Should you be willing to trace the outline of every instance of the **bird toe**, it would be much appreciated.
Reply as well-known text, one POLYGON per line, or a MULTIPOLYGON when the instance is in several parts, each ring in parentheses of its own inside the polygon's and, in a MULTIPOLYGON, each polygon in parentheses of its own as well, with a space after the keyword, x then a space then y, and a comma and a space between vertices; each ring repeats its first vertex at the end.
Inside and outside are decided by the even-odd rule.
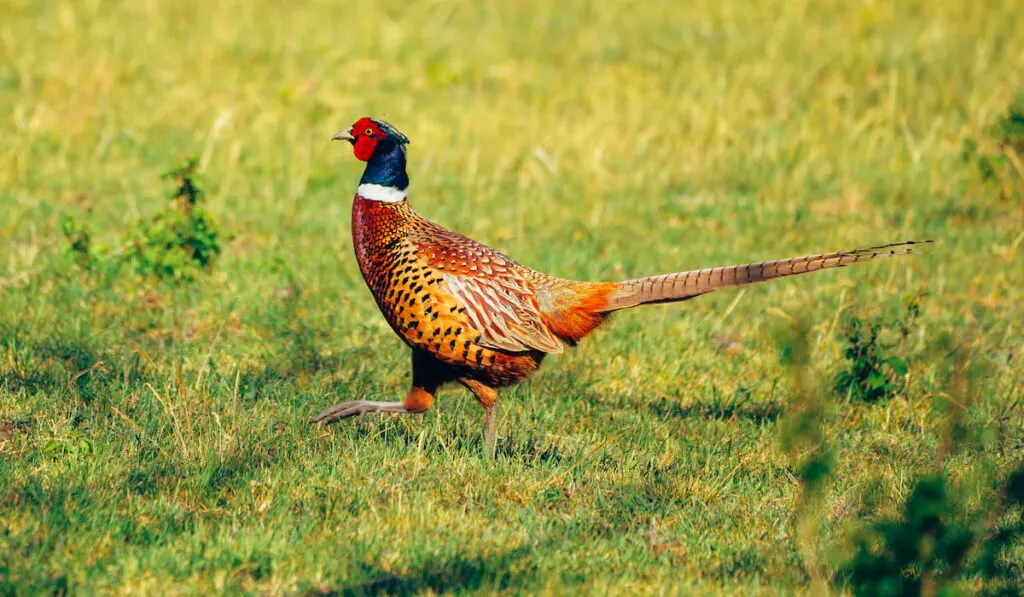
POLYGON ((330 424, 346 418, 373 412, 379 412, 378 403, 372 401, 360 400, 356 400, 337 404, 330 407, 324 410, 310 420, 311 424, 319 423, 330 424))

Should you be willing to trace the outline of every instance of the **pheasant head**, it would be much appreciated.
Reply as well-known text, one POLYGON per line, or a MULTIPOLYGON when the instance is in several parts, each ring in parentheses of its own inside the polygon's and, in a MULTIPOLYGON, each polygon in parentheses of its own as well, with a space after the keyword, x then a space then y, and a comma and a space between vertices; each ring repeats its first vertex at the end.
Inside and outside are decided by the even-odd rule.
POLYGON ((409 139, 394 127, 383 121, 363 116, 349 128, 334 135, 331 139, 350 141, 356 158, 367 163, 359 187, 360 194, 364 198, 390 202, 404 200, 409 181, 406 171, 406 145, 410 143, 409 139))
POLYGON ((354 123, 351 127, 334 135, 331 139, 349 141, 353 146, 355 155, 359 160, 367 162, 379 151, 385 152, 391 149, 394 145, 403 146, 410 143, 409 139, 393 126, 383 121, 367 117, 363 117, 354 123))

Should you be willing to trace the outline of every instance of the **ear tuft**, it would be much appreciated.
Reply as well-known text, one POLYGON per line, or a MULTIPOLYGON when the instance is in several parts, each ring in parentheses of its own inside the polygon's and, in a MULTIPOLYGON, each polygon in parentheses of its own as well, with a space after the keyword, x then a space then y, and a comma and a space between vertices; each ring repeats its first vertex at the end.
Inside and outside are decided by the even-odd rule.
POLYGON ((406 145, 410 144, 412 142, 394 126, 384 121, 377 119, 370 119, 380 128, 390 136, 400 143, 406 145))

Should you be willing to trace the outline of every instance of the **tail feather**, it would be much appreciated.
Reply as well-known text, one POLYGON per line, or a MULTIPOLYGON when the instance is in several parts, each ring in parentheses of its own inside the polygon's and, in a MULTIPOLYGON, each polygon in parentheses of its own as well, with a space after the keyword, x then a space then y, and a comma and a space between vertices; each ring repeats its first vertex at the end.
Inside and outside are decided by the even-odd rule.
POLYGON ((915 246, 933 242, 933 240, 900 242, 872 247, 733 266, 718 267, 647 277, 620 282, 608 298, 607 306, 603 311, 608 312, 645 304, 683 301, 716 290, 826 269, 836 268, 879 258, 915 253, 915 246))

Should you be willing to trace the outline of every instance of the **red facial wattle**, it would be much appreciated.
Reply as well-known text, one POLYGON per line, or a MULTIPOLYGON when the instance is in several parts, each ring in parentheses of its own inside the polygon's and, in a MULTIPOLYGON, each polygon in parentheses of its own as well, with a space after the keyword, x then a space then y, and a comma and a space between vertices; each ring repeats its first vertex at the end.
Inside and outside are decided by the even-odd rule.
POLYGON ((353 124, 351 130, 356 139, 353 143, 355 156, 362 161, 368 161, 372 156, 379 140, 383 135, 379 128, 373 120, 368 117, 363 117, 353 124))
POLYGON ((358 132, 353 147, 354 155, 361 161, 367 161, 372 157, 378 141, 375 137, 367 136, 358 132))

